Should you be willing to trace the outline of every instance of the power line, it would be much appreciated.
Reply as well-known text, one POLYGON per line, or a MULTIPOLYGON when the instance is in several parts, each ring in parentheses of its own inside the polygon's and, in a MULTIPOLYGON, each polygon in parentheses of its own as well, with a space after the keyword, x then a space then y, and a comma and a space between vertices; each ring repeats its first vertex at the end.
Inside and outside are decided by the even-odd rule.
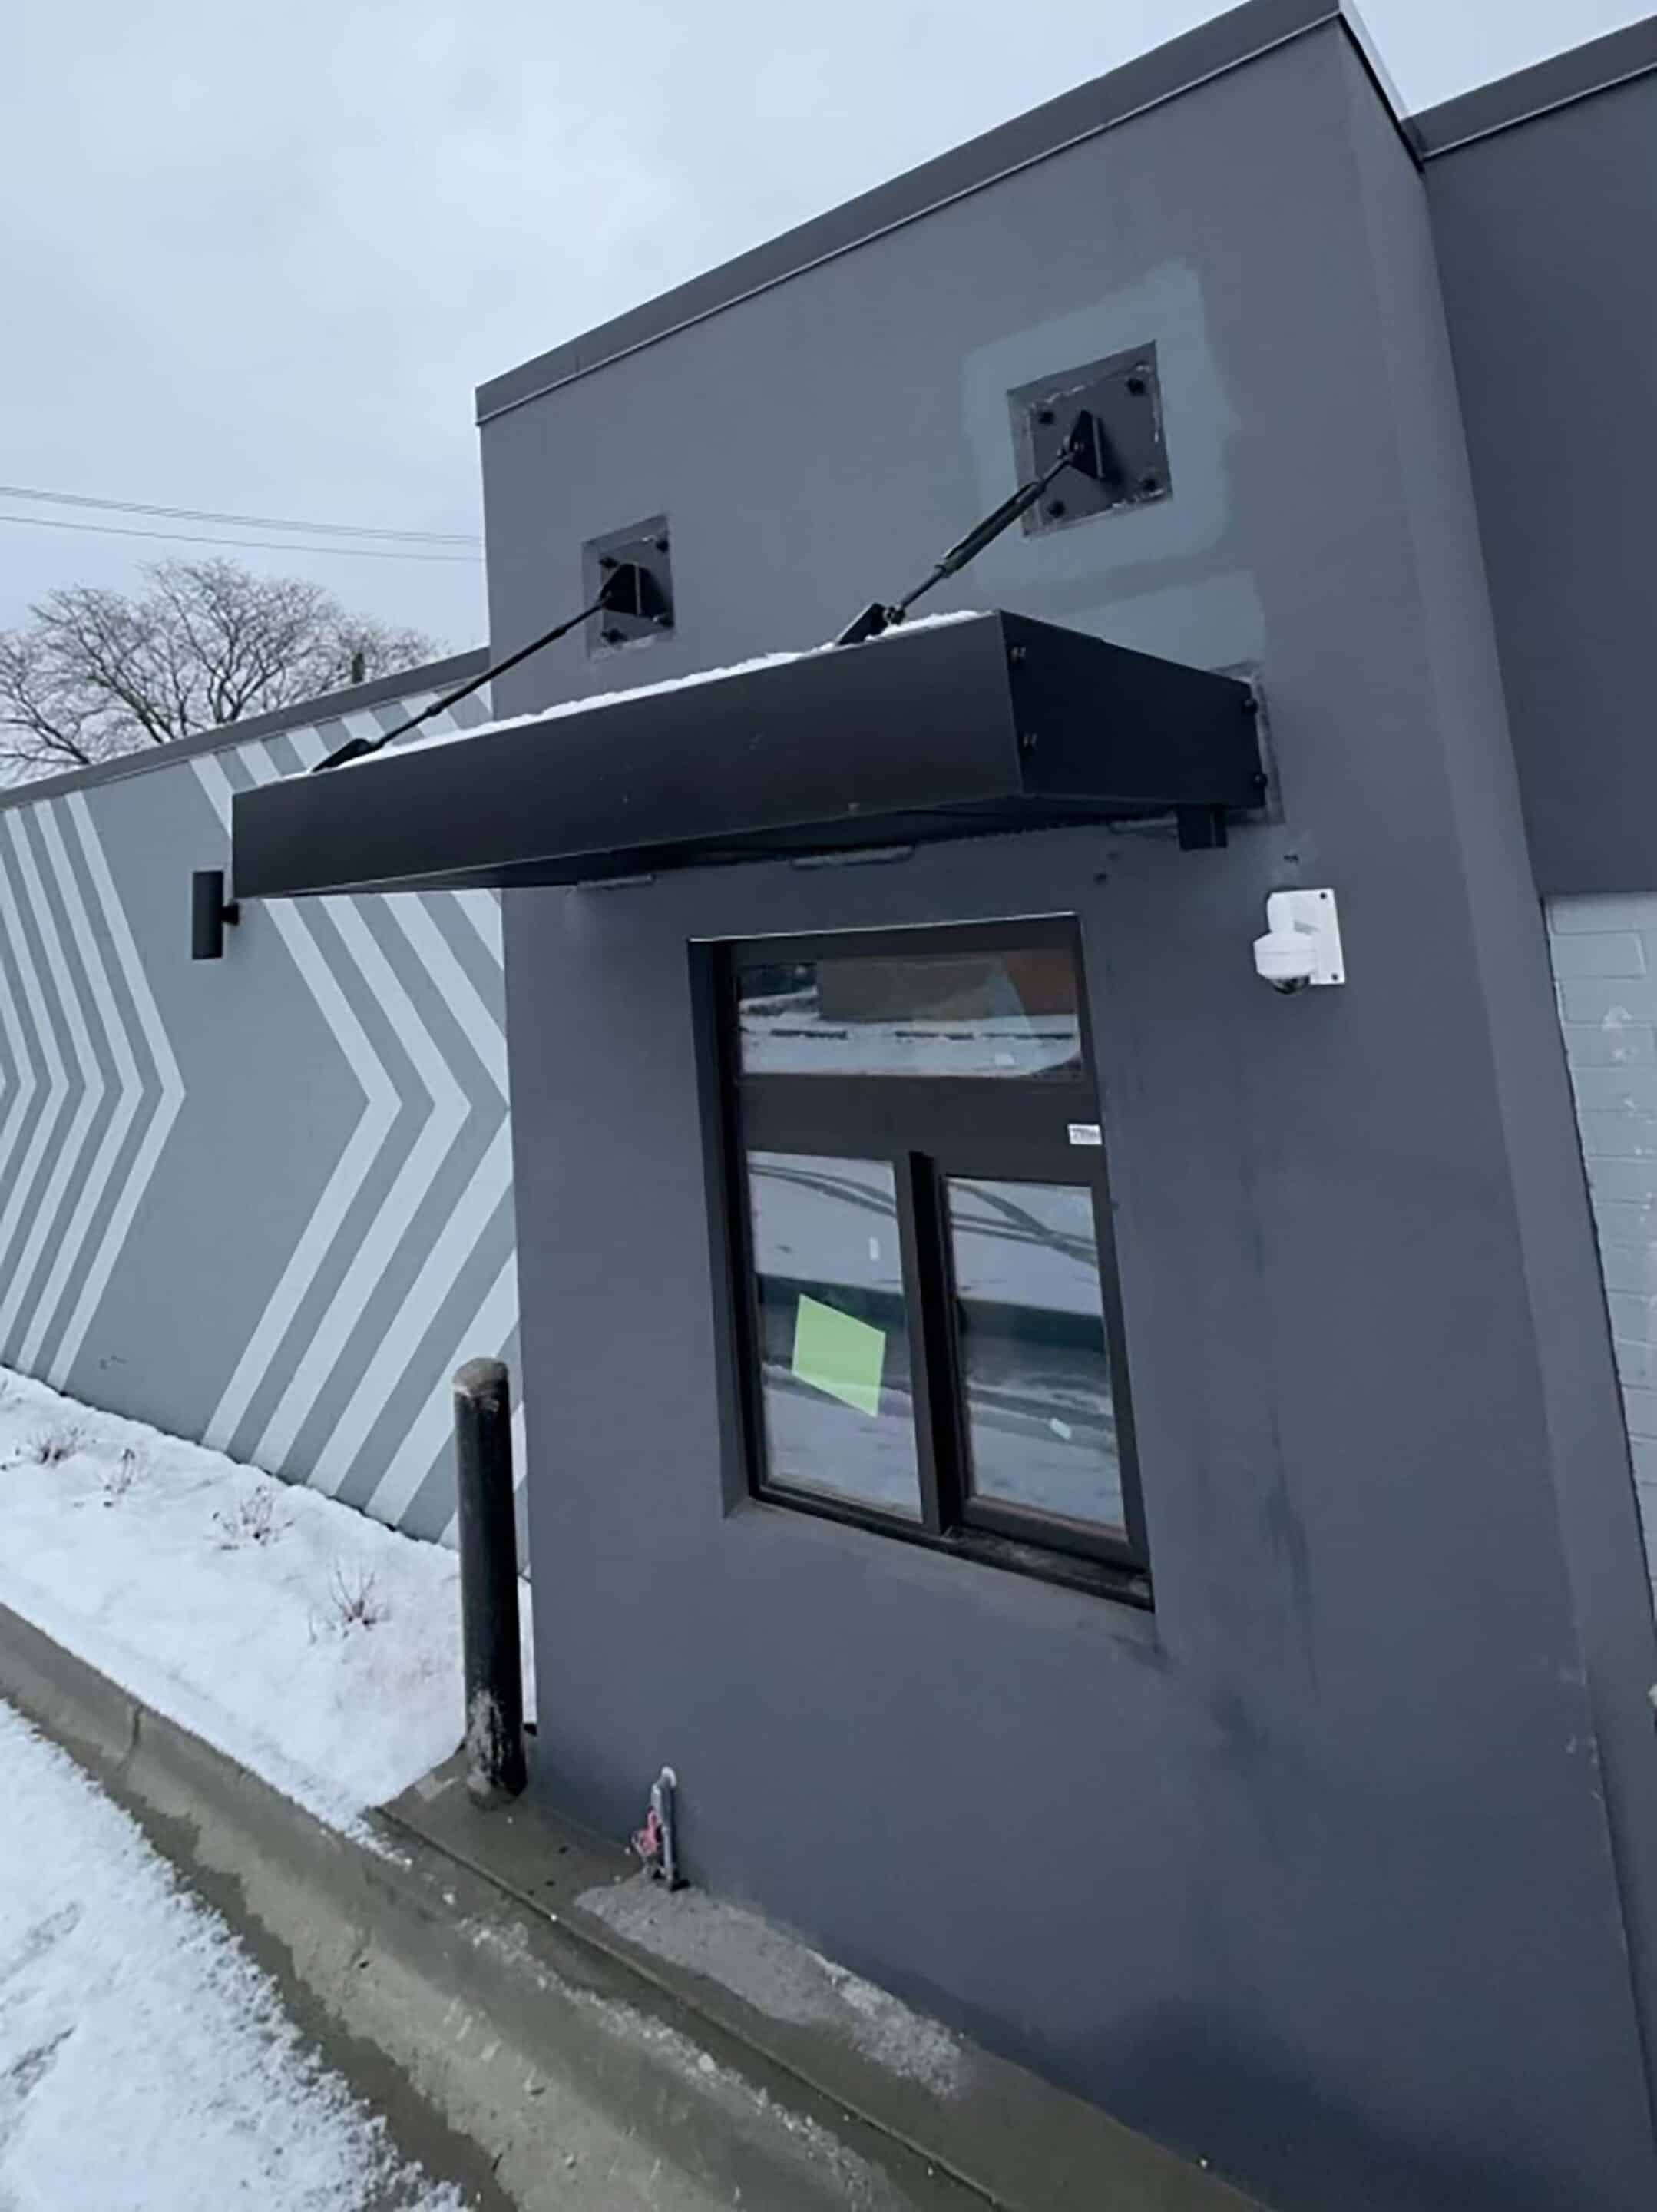
POLYGON ((481 542, 474 533, 455 533, 279 519, 250 514, 201 510, 97 497, 60 491, 0 485, 0 495, 33 501, 195 521, 310 532, 313 533, 477 546, 481 542))
POLYGON ((313 554, 470 565, 482 560, 482 553, 463 554, 428 553, 343 544, 310 544, 277 541, 202 536, 197 534, 153 531, 121 526, 78 523, 58 518, 0 514, 0 522, 85 532, 212 546, 271 550, 294 555, 313 554))

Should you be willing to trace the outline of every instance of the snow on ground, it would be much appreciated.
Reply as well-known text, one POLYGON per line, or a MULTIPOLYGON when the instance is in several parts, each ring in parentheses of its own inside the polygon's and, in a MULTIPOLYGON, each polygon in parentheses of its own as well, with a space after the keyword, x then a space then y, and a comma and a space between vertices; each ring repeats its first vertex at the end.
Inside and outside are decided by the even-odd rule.
MULTIPOLYGON (((0 1601, 151 1707, 198 1735, 332 1825, 348 1828, 363 1809, 392 1798, 454 1751, 464 1732, 458 1559, 447 1548, 409 1539, 307 1487, 283 1483, 209 1450, 64 1398, 43 1384, 0 1369, 0 1601)), ((522 1608, 527 1679, 530 1645, 527 1594, 522 1608)))
POLYGON ((221 1920, 183 1888, 131 1821, 58 1752, 0 1704, 0 2204, 9 2212, 60 2212, 68 2206, 152 2212, 247 2204, 268 2212, 459 2211, 463 2198, 398 2163, 379 2124, 303 2047, 272 1986, 221 1920))

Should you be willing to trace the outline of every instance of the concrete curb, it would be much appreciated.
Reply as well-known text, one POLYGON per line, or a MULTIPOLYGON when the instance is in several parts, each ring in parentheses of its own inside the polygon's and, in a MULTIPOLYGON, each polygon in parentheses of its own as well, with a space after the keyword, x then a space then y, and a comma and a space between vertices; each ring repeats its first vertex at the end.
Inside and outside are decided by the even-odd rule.
POLYGON ((1085 2106, 992 2059, 962 2110, 962 2124, 897 2098, 873 2070, 761 2018, 737 1999, 573 1919, 528 1902, 469 1854, 400 1819, 374 1821, 366 1841, 337 1833, 188 1731, 156 1713, 0 1607, 0 1693, 92 1773, 276 1970, 326 2050, 392 2116, 395 2136, 488 2204, 580 2212, 710 2212, 713 2205, 860 2208, 862 2212, 1032 2212, 1085 2202, 1112 2212, 1246 2212, 1247 2199, 1085 2106))
POLYGON ((549 1917, 732 2037, 761 2060, 779 2065, 849 2118, 853 2115, 1006 2212, 1050 2212, 1054 2206, 1105 2205, 1113 2212, 1245 2212, 1248 2201, 1214 2175, 1023 2068, 995 2056, 850 1976, 775 1924, 692 1887, 676 1897, 641 1879, 626 1856, 555 1818, 534 1787, 514 1804, 481 1818, 467 1802, 458 1754, 377 1814, 397 1832, 428 1843, 505 1892, 531 1916, 549 1917))

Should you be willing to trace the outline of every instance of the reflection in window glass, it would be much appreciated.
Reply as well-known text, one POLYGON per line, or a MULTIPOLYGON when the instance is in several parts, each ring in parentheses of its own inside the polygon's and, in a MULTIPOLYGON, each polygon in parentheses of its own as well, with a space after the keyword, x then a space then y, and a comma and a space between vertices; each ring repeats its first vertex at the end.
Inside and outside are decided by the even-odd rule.
POLYGON ((1104 1327, 1100 1265, 1090 1190, 1084 1186, 956 1178, 948 1182, 948 1207, 957 1302, 957 1327, 966 1399, 972 1493, 982 1499, 1063 1516, 1126 1533, 1111 1376, 1104 1327))
POLYGON ((769 1481, 839 1496, 919 1518, 920 1504, 908 1335, 893 1169, 886 1163, 753 1151, 746 1156, 753 1253, 757 1291, 767 1468, 769 1481))
POLYGON ((1081 1046, 1076 976, 1071 954, 1060 945, 982 951, 884 956, 849 951, 803 962, 749 962, 737 968, 742 1069, 747 1074, 891 1075, 1065 1079, 1080 1073, 1081 1046))

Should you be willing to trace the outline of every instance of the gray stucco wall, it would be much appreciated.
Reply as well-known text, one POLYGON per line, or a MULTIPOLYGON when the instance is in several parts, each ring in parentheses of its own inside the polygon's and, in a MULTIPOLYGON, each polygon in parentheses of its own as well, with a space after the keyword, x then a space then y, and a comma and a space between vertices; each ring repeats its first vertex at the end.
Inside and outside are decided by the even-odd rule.
POLYGON ((1649 24, 1617 45, 1624 67, 1644 58, 1644 75, 1432 158, 1425 174, 1474 471, 1508 703, 1538 884, 1548 894, 1631 891, 1648 887, 1657 869, 1657 761, 1650 668, 1651 517, 1657 506, 1657 33, 1649 24))
POLYGON ((531 1478, 543 1762, 564 1804, 618 1828, 665 1757, 678 1768, 695 1873, 795 1923, 829 1951, 1290 2208, 1647 2206, 1657 2185, 1637 1995, 1650 1986, 1654 1639, 1627 1451, 1502 700, 1474 514, 1420 183, 1344 29, 1333 25, 487 423, 483 450, 495 644, 525 639, 584 538, 665 508, 671 518, 681 625, 673 642, 582 672, 528 668, 501 686, 501 711, 822 639, 872 595, 898 586, 1012 484, 1006 388, 1155 337, 1176 495, 1166 505, 1041 539, 1005 539, 942 604, 1009 605, 1199 663, 1263 668, 1286 822, 1199 856, 1146 836, 989 840, 858 872, 742 869, 611 890, 512 895, 506 929, 527 1388, 558 1440, 531 1478), (711 1285, 686 950, 691 937, 1058 910, 1082 917, 1098 1044, 1157 1607, 1153 1619, 722 1495, 711 1285), (1285 1003, 1253 981, 1247 953, 1267 886, 1301 879, 1338 889, 1350 983, 1285 1003))
MULTIPOLYGON (((453 1515, 446 1378, 462 1357, 517 1350, 499 904, 489 895, 245 907, 220 963, 189 960, 190 871, 227 862, 229 793, 307 765, 350 732, 385 730, 434 696, 415 671, 408 690, 314 720, 300 711, 207 747, 191 744, 119 775, 65 779, 0 796, 0 1360, 76 1395, 320 1487, 420 1535, 440 1535, 453 1515)), ((439 720, 455 726, 484 712, 470 701, 439 720)))

